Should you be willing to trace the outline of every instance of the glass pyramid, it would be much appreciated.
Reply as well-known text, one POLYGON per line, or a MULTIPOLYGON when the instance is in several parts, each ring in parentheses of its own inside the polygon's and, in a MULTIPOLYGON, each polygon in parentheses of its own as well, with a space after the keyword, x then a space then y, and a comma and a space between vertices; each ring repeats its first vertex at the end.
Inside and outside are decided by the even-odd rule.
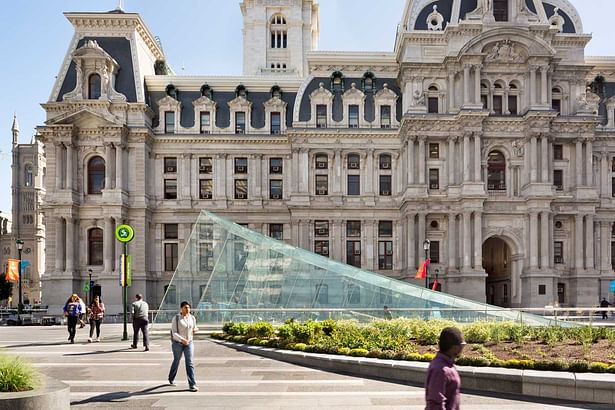
POLYGON ((260 234, 203 210, 196 223, 155 318, 155 323, 169 323, 179 309, 179 302, 186 300, 190 303, 199 323, 252 322, 263 320, 280 323, 292 317, 297 320, 352 319, 364 322, 384 316, 383 306, 387 306, 394 317, 442 318, 463 322, 482 320, 513 321, 534 325, 549 325, 556 321, 538 316, 480 303, 431 290, 347 265, 260 234))

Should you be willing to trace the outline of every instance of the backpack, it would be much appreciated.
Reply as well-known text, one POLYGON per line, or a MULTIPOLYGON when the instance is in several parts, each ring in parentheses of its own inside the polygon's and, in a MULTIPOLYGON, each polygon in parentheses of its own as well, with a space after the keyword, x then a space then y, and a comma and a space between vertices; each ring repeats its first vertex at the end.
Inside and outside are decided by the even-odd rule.
MULTIPOLYGON (((175 323, 179 323, 178 322, 181 318, 181 314, 177 313, 172 320, 171 324, 170 337, 171 341, 174 341, 173 336, 173 331, 174 327, 173 327, 175 323)), ((191 319, 193 327, 196 325, 194 317, 192 315, 188 315, 193 319, 191 319)))

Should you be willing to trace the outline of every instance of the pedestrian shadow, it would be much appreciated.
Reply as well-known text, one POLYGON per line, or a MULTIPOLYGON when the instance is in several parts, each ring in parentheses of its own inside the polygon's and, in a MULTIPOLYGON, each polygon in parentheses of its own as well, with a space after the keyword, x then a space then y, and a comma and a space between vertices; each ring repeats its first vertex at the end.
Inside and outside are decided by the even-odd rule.
POLYGON ((14 348, 27 347, 41 347, 52 346, 67 345, 71 345, 71 343, 67 341, 57 341, 59 342, 37 343, 29 343, 10 345, 4 346, 0 346, 4 349, 14 348))
POLYGON ((85 356, 94 355, 107 354, 120 352, 131 351, 134 349, 126 348, 120 348, 122 349, 106 350, 100 350, 88 352, 70 353, 63 354, 62 356, 85 356))
POLYGON ((189 389, 175 389, 177 388, 157 391, 158 389, 166 387, 171 387, 167 384, 161 384, 156 386, 147 388, 139 391, 129 392, 125 391, 111 392, 102 394, 78 401, 72 401, 70 406, 82 405, 92 403, 100 403, 121 402, 125 401, 129 398, 133 397, 161 395, 168 393, 183 392, 189 392, 189 389))

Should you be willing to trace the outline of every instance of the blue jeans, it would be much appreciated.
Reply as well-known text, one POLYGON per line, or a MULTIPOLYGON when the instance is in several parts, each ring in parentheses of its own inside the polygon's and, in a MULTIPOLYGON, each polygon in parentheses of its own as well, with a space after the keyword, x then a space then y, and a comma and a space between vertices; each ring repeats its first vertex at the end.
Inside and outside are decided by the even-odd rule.
POLYGON ((186 346, 179 342, 172 341, 173 362, 171 366, 168 378, 169 381, 174 381, 177 373, 182 354, 183 353, 185 360, 185 364, 187 377, 189 386, 191 387, 196 385, 193 361, 193 343, 191 342, 186 346))

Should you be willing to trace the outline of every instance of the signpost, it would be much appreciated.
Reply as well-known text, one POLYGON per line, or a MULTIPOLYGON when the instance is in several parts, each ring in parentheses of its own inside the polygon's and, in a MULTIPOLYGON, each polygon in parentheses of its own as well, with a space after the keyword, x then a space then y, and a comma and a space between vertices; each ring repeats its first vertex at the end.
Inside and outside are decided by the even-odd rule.
POLYGON ((134 237, 134 230, 130 225, 122 224, 117 227, 115 233, 116 239, 124 244, 124 251, 121 257, 120 280, 120 284, 122 288, 123 306, 123 333, 122 340, 128 340, 127 327, 127 287, 131 286, 130 257, 128 254, 128 244, 134 237))

